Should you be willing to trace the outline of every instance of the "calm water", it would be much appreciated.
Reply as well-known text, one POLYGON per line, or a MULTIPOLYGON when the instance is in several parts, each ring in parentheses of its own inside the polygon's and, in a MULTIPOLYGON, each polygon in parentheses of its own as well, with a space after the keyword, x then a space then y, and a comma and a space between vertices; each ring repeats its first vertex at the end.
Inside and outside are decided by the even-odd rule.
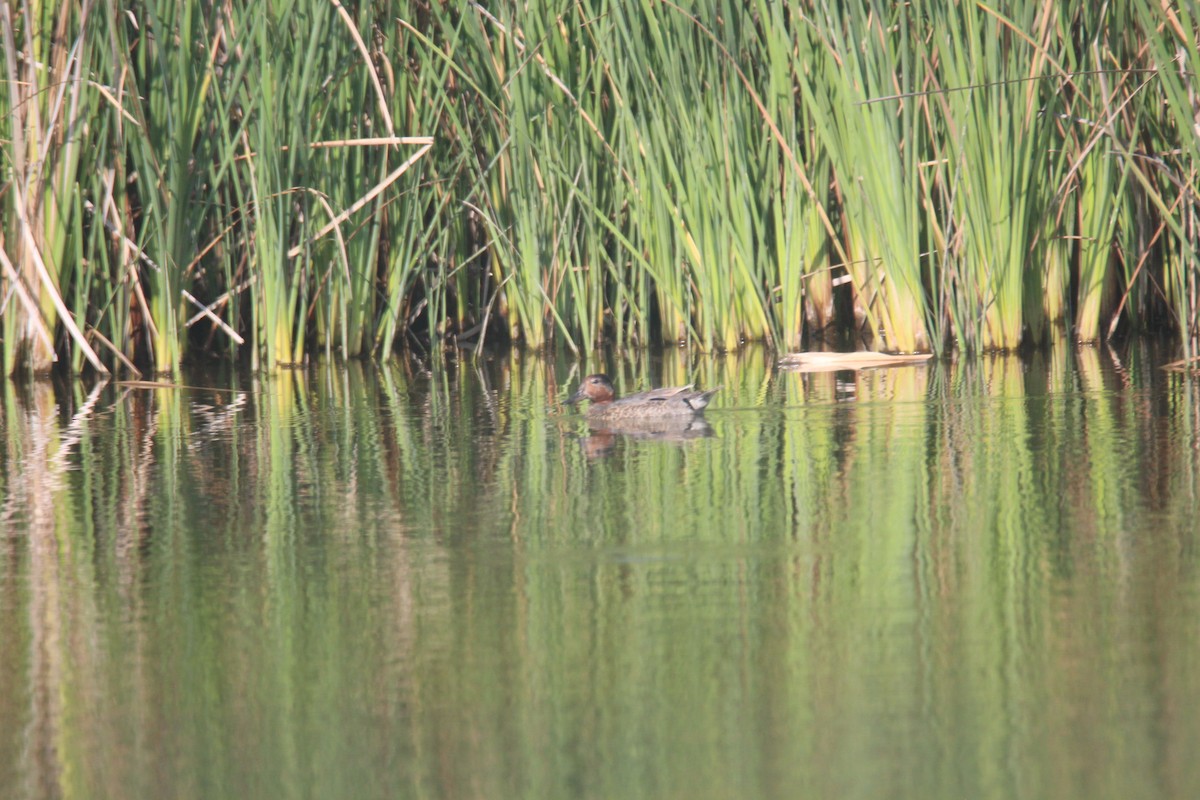
POLYGON ((625 391, 663 383, 724 384, 702 428, 659 438, 596 434, 559 404, 580 368, 531 358, 453 364, 431 373, 415 365, 327 367, 270 380, 219 374, 190 374, 184 391, 0 383, 0 798, 814 797, 829 798, 1189 798, 1200 796, 1200 395, 1195 377, 1164 373, 1147 353, 1062 350, 1028 360, 1000 359, 881 372, 804 375, 777 370, 763 353, 723 359, 654 358, 610 368, 625 391))

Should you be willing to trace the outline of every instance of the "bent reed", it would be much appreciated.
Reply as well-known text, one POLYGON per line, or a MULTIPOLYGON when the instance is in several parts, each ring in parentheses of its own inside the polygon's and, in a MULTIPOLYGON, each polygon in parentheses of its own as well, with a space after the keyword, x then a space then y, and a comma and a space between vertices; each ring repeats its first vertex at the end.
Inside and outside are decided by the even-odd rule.
POLYGON ((1095 342, 1121 331, 1166 331, 1190 354, 1200 330, 1198 71, 1200 26, 1190 6, 1149 1, 985 4, 948 0, 818 2, 769 0, 506 2, 243 0, 220 4, 70 0, 61 4, 0 2, 6 89, 0 93, 2 344, 5 375, 47 371, 58 360, 74 371, 175 374, 190 355, 244 356, 259 370, 301 364, 315 354, 351 357, 509 342, 532 350, 685 342, 718 352, 759 340, 788 351, 821 337, 859 336, 877 350, 924 352, 1006 350, 1064 335, 1095 342))

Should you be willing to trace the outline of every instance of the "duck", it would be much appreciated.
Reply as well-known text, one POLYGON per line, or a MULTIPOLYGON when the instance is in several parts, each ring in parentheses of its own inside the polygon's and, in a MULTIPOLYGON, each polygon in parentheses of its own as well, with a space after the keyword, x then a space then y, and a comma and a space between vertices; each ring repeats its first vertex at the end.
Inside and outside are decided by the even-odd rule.
POLYGON ((721 387, 703 391, 694 390, 692 385, 676 387, 663 387, 623 397, 618 399, 611 380, 606 374, 590 374, 583 379, 578 389, 564 403, 571 405, 585 399, 591 401, 587 413, 589 420, 613 421, 617 420, 688 419, 702 414, 712 397, 721 387))

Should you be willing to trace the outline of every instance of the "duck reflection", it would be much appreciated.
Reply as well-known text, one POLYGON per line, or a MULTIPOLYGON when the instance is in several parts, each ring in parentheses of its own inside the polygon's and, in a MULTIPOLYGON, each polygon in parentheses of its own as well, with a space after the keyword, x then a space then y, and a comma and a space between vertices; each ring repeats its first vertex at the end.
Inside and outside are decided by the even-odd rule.
POLYGON ((714 431, 702 416, 686 418, 632 419, 589 419, 589 434, 580 438, 582 448, 589 459, 605 458, 613 451, 621 438, 645 441, 676 443, 715 436, 714 431))

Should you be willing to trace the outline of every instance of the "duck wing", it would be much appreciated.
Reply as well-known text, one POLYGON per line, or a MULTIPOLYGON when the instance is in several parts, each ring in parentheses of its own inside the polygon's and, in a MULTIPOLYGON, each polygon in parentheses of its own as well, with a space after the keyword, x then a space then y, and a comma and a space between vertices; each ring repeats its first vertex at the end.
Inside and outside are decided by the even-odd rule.
POLYGON ((686 398, 692 389, 692 385, 677 387, 662 387, 626 396, 614 401, 614 405, 655 404, 682 400, 686 398))

